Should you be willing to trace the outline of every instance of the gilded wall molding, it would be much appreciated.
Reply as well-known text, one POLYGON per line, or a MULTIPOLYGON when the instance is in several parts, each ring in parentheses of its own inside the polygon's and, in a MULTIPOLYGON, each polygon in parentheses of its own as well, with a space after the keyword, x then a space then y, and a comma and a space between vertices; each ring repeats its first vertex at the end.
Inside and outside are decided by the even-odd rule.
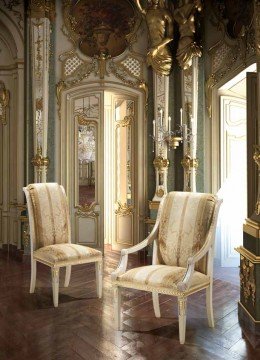
POLYGON ((2 125, 7 125, 7 109, 9 106, 10 98, 10 94, 9 90, 7 90, 3 81, 0 81, 0 123, 2 123, 2 125))

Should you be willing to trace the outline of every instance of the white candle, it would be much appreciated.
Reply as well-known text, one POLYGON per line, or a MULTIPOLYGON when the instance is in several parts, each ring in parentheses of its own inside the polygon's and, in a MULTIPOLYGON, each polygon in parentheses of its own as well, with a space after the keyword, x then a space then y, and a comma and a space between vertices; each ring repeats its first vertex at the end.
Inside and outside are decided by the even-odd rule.
POLYGON ((171 116, 169 116, 168 119, 168 131, 171 131, 171 116))
POLYGON ((156 123, 155 125, 155 120, 153 120, 153 135, 155 138, 155 127, 156 123))
POLYGON ((183 124, 183 110, 184 109, 180 108, 180 126, 184 125, 183 124))
POLYGON ((163 110, 161 107, 160 112, 160 123, 162 127, 163 124, 163 110))

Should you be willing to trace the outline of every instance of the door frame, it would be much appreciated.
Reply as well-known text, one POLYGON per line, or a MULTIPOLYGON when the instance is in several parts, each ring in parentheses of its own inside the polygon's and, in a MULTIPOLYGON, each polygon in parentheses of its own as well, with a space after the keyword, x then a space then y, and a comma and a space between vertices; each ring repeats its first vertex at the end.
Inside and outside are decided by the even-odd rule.
MULTIPOLYGON (((146 213, 147 193, 147 125, 146 110, 145 106, 146 98, 144 93, 141 89, 137 89, 113 82, 100 83, 95 81, 87 82, 83 82, 75 86, 63 90, 61 94, 60 115, 60 120, 57 126, 58 142, 60 145, 55 157, 56 163, 61 165, 56 170, 56 180, 63 185, 67 194, 69 202, 70 210, 74 209, 74 183, 70 169, 71 159, 72 154, 69 150, 67 143, 71 144, 72 140, 69 128, 69 122, 72 112, 72 104, 74 99, 88 93, 104 93, 105 91, 115 93, 119 93, 136 97, 138 99, 137 112, 137 139, 134 140, 137 147, 135 160, 137 161, 136 168, 140 170, 136 176, 137 189, 137 200, 136 215, 137 219, 136 236, 134 238, 134 244, 144 239, 144 221, 146 213)), ((104 247, 104 185, 99 188, 99 198, 100 204, 99 226, 99 240, 96 247, 103 251, 104 247)), ((75 234, 75 217, 71 210, 72 234, 75 234)), ((104 155, 102 150, 100 156, 101 166, 100 171, 104 172, 104 155)), ((104 127, 100 126, 100 138, 103 139, 104 135, 104 127)), ((101 125, 104 120, 102 111, 101 125)), ((103 101, 101 107, 104 108, 103 101)), ((74 242, 73 235, 72 242, 74 242)))

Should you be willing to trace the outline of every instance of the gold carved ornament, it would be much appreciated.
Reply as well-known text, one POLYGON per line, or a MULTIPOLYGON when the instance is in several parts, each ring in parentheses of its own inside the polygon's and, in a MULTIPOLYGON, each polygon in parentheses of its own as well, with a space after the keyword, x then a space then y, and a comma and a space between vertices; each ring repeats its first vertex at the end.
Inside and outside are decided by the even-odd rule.
POLYGON ((132 205, 128 205, 127 203, 121 203, 120 201, 116 201, 118 202, 116 203, 118 207, 115 211, 115 214, 122 216, 127 216, 133 214, 134 209, 132 205))
POLYGON ((174 18, 179 25, 180 37, 176 56, 180 66, 184 70, 185 70, 191 67, 193 57, 200 57, 202 54, 201 47, 197 45, 194 40, 195 28, 195 14, 198 10, 200 12, 202 8, 201 0, 189 0, 187 1, 182 1, 180 6, 174 11, 174 18))
POLYGON ((150 42, 150 47, 147 53, 147 62, 148 66, 152 66, 155 72, 161 75, 169 76, 172 66, 173 58, 168 44, 173 40, 173 16, 170 10, 166 7, 164 2, 155 0, 151 0, 149 4, 146 9, 142 7, 140 0, 135 0, 137 6, 139 10, 145 19, 147 24, 150 42))
POLYGON ((161 172, 169 167, 169 160, 167 159, 162 158, 164 157, 159 156, 155 158, 153 162, 154 167, 160 172, 161 172))
POLYGON ((256 289, 254 273, 254 264, 249 261, 248 259, 241 255, 240 257, 241 261, 240 268, 240 280, 241 288, 244 298, 246 304, 250 298, 251 298, 253 306, 255 305, 255 299, 256 289))
POLYGON ((94 202, 90 204, 88 204, 80 205, 76 206, 77 210, 76 215, 80 217, 86 217, 97 218, 99 215, 99 213, 95 211, 95 207, 96 203, 94 202))
POLYGON ((32 165, 39 168, 44 166, 47 167, 49 166, 49 158, 47 157, 43 157, 42 154, 42 147, 40 146, 37 147, 37 152, 36 154, 31 161, 32 165))
POLYGON ((1 81, 0 82, 0 120, 3 126, 7 124, 7 112, 6 110, 9 105, 10 97, 10 91, 5 88, 5 84, 1 81))
POLYGON ((55 19, 55 0, 30 0, 29 9, 29 10, 28 14, 30 18, 38 18, 36 19, 44 18, 48 18, 52 23, 55 19))
POLYGON ((199 165, 198 159, 196 158, 191 158, 191 156, 187 154, 186 154, 182 160, 181 163, 184 169, 187 173, 191 171, 192 167, 193 168, 197 169, 199 165))

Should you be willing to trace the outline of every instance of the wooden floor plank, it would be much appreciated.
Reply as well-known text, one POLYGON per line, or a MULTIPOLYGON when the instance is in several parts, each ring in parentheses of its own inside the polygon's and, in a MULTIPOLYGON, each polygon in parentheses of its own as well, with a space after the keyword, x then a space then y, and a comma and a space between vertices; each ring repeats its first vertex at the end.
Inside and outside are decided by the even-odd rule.
MULTIPOLYGON (((72 270, 71 282, 68 288, 63 287, 65 272, 63 268, 60 275, 60 295, 58 308, 53 308, 50 269, 40 264, 37 269, 37 285, 35 294, 28 294, 30 279, 30 265, 0 256, 0 360, 98 360, 106 359, 129 360, 158 359, 162 360, 175 359, 221 360, 238 359, 256 359, 259 354, 243 339, 237 316, 237 305, 240 290, 236 276, 237 269, 225 281, 223 269, 217 272, 213 292, 216 329, 208 329, 205 305, 205 291, 192 295, 188 300, 186 345, 179 345, 177 302, 176 298, 160 294, 160 305, 162 317, 158 319, 154 316, 151 293, 129 289, 123 290, 122 318, 123 322, 123 331, 114 331, 113 318, 113 295, 110 274, 118 264, 120 254, 108 251, 105 255, 103 291, 103 299, 98 299, 96 295, 95 272, 93 264, 74 266, 72 270)), ((138 266, 137 257, 129 257, 129 267, 138 266)))

